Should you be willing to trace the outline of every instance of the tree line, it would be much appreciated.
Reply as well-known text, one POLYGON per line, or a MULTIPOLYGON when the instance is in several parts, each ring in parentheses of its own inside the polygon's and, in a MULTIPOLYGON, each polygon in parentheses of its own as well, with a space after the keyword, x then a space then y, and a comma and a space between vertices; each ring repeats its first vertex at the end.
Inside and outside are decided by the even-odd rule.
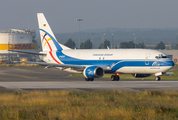
MULTIPOLYGON (((128 41, 130 42, 121 42, 119 47, 122 48, 141 48, 145 49, 146 47, 144 43, 144 42, 136 44, 132 41, 128 41)), ((80 49, 91 49, 93 48, 93 44, 90 39, 85 40, 87 41, 81 43, 80 46, 79 50, 80 49)), ((64 45, 68 47, 73 49, 77 48, 76 45, 76 44, 70 37, 64 45)), ((110 45, 110 40, 109 42, 106 38, 105 41, 103 43, 102 42, 98 48, 99 49, 105 49, 110 48, 111 44, 110 45)), ((166 48, 165 44, 161 41, 155 46, 155 49, 162 49, 162 50, 166 48)), ((178 43, 175 47, 175 49, 178 49, 178 43)), ((117 47, 113 47, 116 48, 117 50, 117 47)))
MULTIPOLYGON (((80 49, 92 49, 93 48, 93 44, 90 39, 85 40, 87 41, 81 43, 80 46, 79 50, 80 49)), ((68 47, 73 49, 77 48, 76 45, 76 44, 71 38, 69 39, 68 39, 66 43, 64 45, 68 47)), ((109 41, 106 39, 103 43, 102 42, 98 48, 99 49, 104 49, 108 47, 110 48, 110 41, 109 41)))

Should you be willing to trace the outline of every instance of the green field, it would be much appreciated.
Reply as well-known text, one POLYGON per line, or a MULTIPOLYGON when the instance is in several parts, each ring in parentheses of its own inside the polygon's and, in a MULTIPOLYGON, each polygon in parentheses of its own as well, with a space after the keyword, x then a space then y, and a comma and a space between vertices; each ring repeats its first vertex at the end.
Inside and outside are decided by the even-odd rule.
POLYGON ((12 93, 0 93, 0 118, 4 120, 72 120, 70 119, 79 120, 94 120, 92 119, 100 120, 104 120, 102 119, 109 120, 121 119, 130 120, 140 120, 149 119, 164 120, 162 119, 174 120, 178 119, 178 92, 173 91, 157 92, 148 92, 148 91, 137 93, 133 93, 117 91, 96 91, 92 92, 68 91, 47 91, 21 92, 17 91, 12 93))

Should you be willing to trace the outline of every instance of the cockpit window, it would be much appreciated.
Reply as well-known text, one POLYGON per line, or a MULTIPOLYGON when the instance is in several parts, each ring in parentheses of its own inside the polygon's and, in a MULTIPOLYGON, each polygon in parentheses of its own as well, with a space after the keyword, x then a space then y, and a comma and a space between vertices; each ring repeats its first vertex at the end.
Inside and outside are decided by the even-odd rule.
POLYGON ((154 57, 158 59, 159 59, 159 56, 154 57))
POLYGON ((162 58, 169 58, 166 56, 162 56, 162 58))
POLYGON ((159 59, 163 58, 164 59, 169 57, 167 56, 162 54, 158 54, 160 55, 155 57, 155 58, 159 59))

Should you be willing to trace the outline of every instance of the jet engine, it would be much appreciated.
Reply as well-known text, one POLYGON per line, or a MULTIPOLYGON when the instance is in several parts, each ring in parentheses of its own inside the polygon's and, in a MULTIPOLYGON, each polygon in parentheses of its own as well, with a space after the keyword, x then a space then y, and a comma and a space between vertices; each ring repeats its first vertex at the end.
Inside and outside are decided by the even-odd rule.
POLYGON ((132 75, 136 78, 140 78, 147 77, 151 76, 151 74, 134 74, 132 75))
POLYGON ((85 68, 83 72, 83 75, 87 78, 98 78, 103 76, 104 75, 104 71, 101 67, 97 66, 91 66, 86 68, 85 68))

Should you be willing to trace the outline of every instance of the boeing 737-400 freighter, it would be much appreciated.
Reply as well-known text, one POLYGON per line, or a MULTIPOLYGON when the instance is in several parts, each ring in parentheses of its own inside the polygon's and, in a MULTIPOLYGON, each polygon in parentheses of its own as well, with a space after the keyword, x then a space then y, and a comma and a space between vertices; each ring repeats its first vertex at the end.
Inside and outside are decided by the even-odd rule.
MULTIPOLYGON (((59 43, 55 37, 43 13, 37 13, 39 28, 41 39, 42 51, 38 53, 30 53, 32 54, 36 54, 40 55, 44 62, 25 62, 27 63, 38 64, 48 66, 52 66, 57 67, 62 70, 73 72, 83 73, 86 81, 92 81, 96 78, 100 78, 106 73, 112 74, 110 79, 113 81, 119 81, 119 74, 131 74, 135 77, 139 77, 141 78, 151 76, 149 75, 154 74, 156 80, 160 80, 160 76, 164 74, 167 71, 171 69, 174 65, 173 61, 165 54, 161 52, 156 50, 144 49, 71 49, 59 43)), ((26 53, 30 52, 20 51, 26 53)))

